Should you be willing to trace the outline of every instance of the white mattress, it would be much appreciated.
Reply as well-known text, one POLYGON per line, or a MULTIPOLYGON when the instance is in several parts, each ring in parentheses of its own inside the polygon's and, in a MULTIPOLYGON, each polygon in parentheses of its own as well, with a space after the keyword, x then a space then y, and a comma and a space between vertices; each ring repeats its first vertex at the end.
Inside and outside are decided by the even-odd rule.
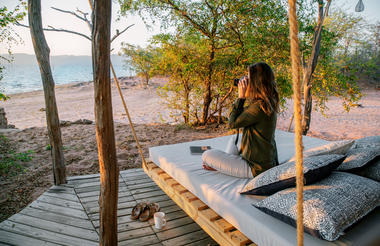
MULTIPOLYGON (((249 180, 232 177, 217 172, 202 170, 202 164, 201 155, 190 155, 189 145, 209 145, 213 148, 217 149, 224 150, 228 141, 231 136, 225 136, 216 138, 183 143, 171 145, 153 147, 149 149, 151 160, 210 207, 217 213, 238 229, 255 243, 261 246, 270 245, 276 246, 283 245, 296 245, 296 229, 291 226, 260 211, 251 205, 255 201, 265 197, 240 195, 239 192, 249 180)), ((377 245, 373 242, 380 242, 380 215, 379 208, 355 226, 345 235, 335 242, 330 242, 318 239, 305 233, 304 241, 305 245, 377 245)), ((294 134, 282 131, 276 131, 276 139, 280 164, 291 158, 294 154, 294 134)), ((315 138, 307 137, 303 137, 304 148, 307 149, 325 144, 327 141, 315 138)))

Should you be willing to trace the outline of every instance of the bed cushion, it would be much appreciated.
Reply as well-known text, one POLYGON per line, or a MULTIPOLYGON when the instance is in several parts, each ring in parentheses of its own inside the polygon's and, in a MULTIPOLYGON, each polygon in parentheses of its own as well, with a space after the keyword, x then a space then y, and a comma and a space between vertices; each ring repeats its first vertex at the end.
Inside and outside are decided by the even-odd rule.
MULTIPOLYGON (((202 146, 207 145, 214 149, 225 150, 227 143, 231 136, 221 137, 169 145, 158 146, 149 148, 150 159, 175 180, 196 196, 237 229, 258 245, 263 246, 293 246, 297 244, 295 228, 269 215, 262 212, 251 205, 255 201, 261 201, 264 197, 259 196, 245 196, 238 194, 250 180, 237 178, 217 172, 208 171, 202 169, 202 161, 200 155, 191 155, 189 146, 202 146)), ((350 228, 350 232, 340 238, 335 243, 313 237, 305 232, 304 239, 304 244, 308 246, 346 246, 359 245, 364 246, 375 245, 380 239, 379 230, 380 232, 380 209, 376 209, 371 215, 350 228)), ((294 155, 294 133, 292 133, 276 130, 275 138, 277 146, 279 162, 284 163, 294 155)), ((324 145, 329 142, 328 141, 303 135, 303 143, 305 150, 324 145)))
POLYGON ((372 136, 366 137, 356 140, 354 146, 353 144, 352 148, 365 148, 380 147, 380 135, 376 135, 378 136, 372 136))
POLYGON ((348 171, 352 172, 353 171, 358 170, 370 164, 378 159, 380 155, 380 145, 379 147, 365 148, 357 148, 351 149, 347 152, 347 156, 345 160, 343 162, 337 169, 337 170, 342 171, 348 171))
POLYGON ((362 169, 355 172, 354 173, 361 176, 372 179, 378 182, 380 182, 380 158, 369 165, 366 166, 362 169))
MULTIPOLYGON (((305 231, 312 235, 330 241, 337 240, 344 230, 380 205, 380 183, 372 180, 349 173, 339 172, 333 172, 329 177, 317 183, 304 187, 304 227, 305 231)), ((297 200, 295 188, 290 188, 279 192, 253 205, 264 212, 273 216, 291 225, 296 227, 296 208, 297 200)))
MULTIPOLYGON (((321 146, 306 150, 302 153, 304 158, 312 156, 322 155, 331 154, 338 154, 345 155, 346 153, 351 147, 354 143, 354 140, 344 140, 340 141, 337 141, 321 146)), ((293 156, 289 161, 295 161, 297 157, 293 156)))
MULTIPOLYGON (((244 188, 241 193, 245 195, 270 195, 276 192, 296 185, 296 171, 295 162, 291 161, 272 168, 260 174, 251 180, 244 188)), ((341 164, 345 157, 344 155, 333 154, 331 155, 324 155, 308 157, 304 159, 303 167, 304 179, 305 184, 311 184, 326 177, 341 164)))

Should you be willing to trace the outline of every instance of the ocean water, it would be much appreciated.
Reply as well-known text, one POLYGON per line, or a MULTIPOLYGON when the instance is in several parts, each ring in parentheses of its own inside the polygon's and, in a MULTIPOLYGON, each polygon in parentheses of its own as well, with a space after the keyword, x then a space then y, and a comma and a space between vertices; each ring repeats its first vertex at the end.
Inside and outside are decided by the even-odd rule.
MULTIPOLYGON (((0 82, 0 90, 9 95, 13 94, 38 90, 42 90, 42 82, 40 72, 34 56, 22 54, 16 54, 13 62, 9 64, 5 64, 5 70, 3 70, 3 78, 0 82)), ((51 65, 54 81, 56 85, 71 83, 75 82, 92 81, 93 79, 91 56, 53 56, 51 59, 51 65)), ((117 77, 130 76, 134 75, 134 73, 124 65, 122 58, 113 54, 111 58, 117 77)))

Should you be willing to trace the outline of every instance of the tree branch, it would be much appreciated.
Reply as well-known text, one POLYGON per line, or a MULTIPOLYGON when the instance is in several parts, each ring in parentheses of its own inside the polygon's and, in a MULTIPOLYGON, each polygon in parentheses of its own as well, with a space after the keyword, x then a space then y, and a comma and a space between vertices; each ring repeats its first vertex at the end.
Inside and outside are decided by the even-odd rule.
POLYGON ((55 10, 63 13, 67 13, 72 15, 87 23, 88 27, 89 25, 90 30, 92 30, 92 25, 91 23, 87 18, 88 13, 85 13, 79 10, 76 10, 80 13, 84 15, 84 17, 79 16, 79 15, 72 11, 63 10, 58 8, 52 7, 51 8, 55 10))
POLYGON ((120 32, 118 31, 120 30, 116 30, 116 34, 111 38, 111 42, 112 42, 119 36, 131 27, 135 25, 136 24, 132 24, 128 26, 120 32))
MULTIPOLYGON (((51 28, 43 28, 44 31, 48 31, 63 32, 69 33, 73 34, 78 35, 87 39, 91 41, 91 38, 84 34, 77 32, 69 30, 63 29, 58 29, 51 26, 47 26, 51 28)), ((14 23, 18 26, 24 27, 26 28, 30 28, 30 26, 22 24, 18 22, 14 23)))
POLYGON ((165 3, 166 3, 171 6, 174 10, 180 14, 187 20, 197 29, 203 34, 208 37, 211 37, 211 35, 208 30, 207 30, 201 25, 191 18, 192 17, 188 15, 186 11, 181 9, 171 0, 163 1, 165 3))

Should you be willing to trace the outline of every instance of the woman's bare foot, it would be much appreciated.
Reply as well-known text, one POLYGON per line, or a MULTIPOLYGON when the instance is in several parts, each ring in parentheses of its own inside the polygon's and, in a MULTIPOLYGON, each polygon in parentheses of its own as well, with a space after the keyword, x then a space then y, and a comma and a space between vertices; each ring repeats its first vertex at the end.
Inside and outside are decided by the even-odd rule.
POLYGON ((205 164, 203 164, 203 169, 211 171, 217 171, 217 170, 205 164))

